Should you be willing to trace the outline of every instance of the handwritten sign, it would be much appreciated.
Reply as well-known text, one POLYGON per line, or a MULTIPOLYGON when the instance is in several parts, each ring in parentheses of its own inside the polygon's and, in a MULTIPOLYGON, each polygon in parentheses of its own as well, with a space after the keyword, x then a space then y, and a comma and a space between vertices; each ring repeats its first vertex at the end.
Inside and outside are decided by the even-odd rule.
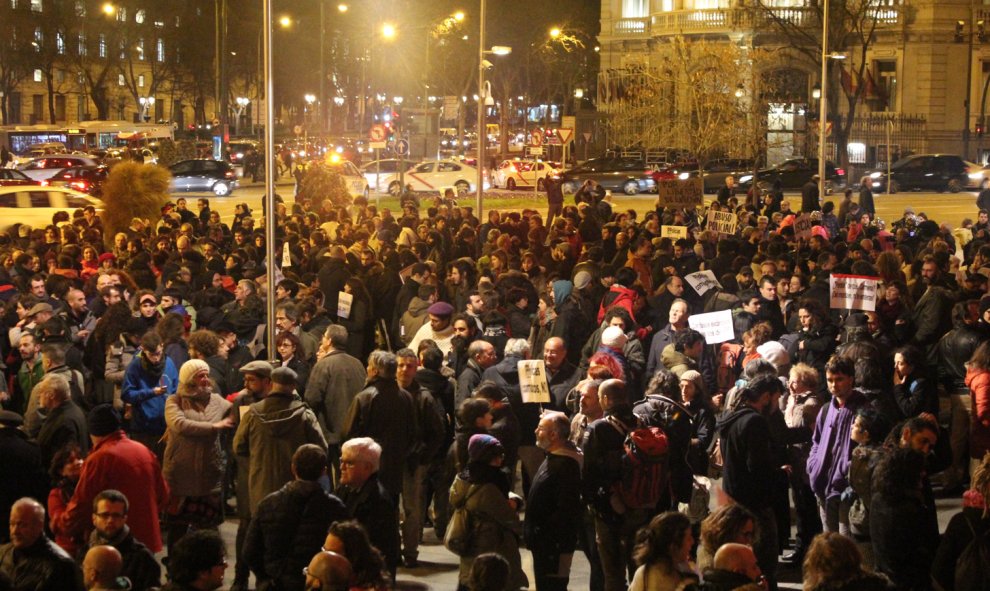
POLYGON ((721 289, 721 285, 715 276, 713 271, 709 270, 705 270, 685 275, 685 280, 689 283, 699 296, 703 295, 709 290, 714 287, 721 289))
POLYGON ((353 302, 353 295, 345 292, 338 292, 337 317, 346 319, 349 318, 353 302))
POLYGON ((794 229, 795 237, 801 239, 806 240, 810 239, 812 232, 812 223, 810 214, 806 213, 803 213, 797 217, 794 222, 794 229))
POLYGON ((713 345, 734 339, 733 323, 731 310, 723 310, 723 311, 691 315, 688 319, 689 327, 699 332, 705 336, 706 344, 713 345))
POLYGON ((709 211, 707 229, 712 230, 720 234, 734 235, 736 231, 737 221, 736 214, 731 212, 713 211, 709 211))
POLYGON ((549 403, 551 399, 544 360, 522 360, 517 363, 517 368, 522 399, 524 403, 549 403))
POLYGON ((673 241, 680 239, 686 239, 688 236, 687 226, 665 226, 667 225, 661 227, 661 238, 669 238, 673 241))
POLYGON ((834 309, 844 309, 868 311, 875 311, 878 279, 873 277, 855 275, 833 274, 830 277, 830 307, 834 309))
POLYGON ((678 179, 664 180, 657 181, 658 197, 660 205, 671 208, 692 208, 699 205, 703 205, 703 182, 701 178, 695 177, 682 180, 678 179))
POLYGON ((291 257, 290 246, 288 242, 285 242, 283 246, 282 259, 281 267, 292 267, 291 257))

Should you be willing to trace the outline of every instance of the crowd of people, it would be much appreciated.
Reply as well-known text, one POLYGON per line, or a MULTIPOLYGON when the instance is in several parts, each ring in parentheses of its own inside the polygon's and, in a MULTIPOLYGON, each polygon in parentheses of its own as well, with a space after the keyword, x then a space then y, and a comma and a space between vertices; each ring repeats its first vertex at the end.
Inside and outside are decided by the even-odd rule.
POLYGON ((358 200, 345 207, 298 198, 268 216, 240 203, 232 220, 223 221, 207 200, 168 202, 157 220, 136 220, 108 239, 95 209, 57 216, 45 229, 21 226, 0 240, 4 376, 0 392, 0 510, 11 526, 0 538, 0 589, 215 589, 223 584, 228 558, 217 528, 227 518, 237 517, 233 588, 292 589, 388 589, 401 567, 415 574, 425 529, 458 553, 462 589, 566 589, 575 551, 589 559, 591 591, 776 588, 779 562, 803 564, 805 589, 973 589, 972 548, 989 528, 990 458, 990 223, 984 210, 954 229, 909 209, 887 229, 862 193, 820 203, 807 186, 798 213, 778 191, 752 197, 737 191, 730 180, 709 207, 620 212, 594 181, 583 185, 570 205, 552 185, 547 219, 538 211, 489 212, 482 220, 442 199, 404 197, 398 212, 358 200), (832 273, 876 278, 874 311, 832 309, 829 282, 832 273), (692 326, 693 315, 731 313, 733 338, 716 344, 692 326), (962 497, 964 509, 940 535, 933 490, 962 497), (709 223, 708 210, 735 213, 735 231, 709 223), (276 261, 266 261, 264 225, 275 224, 276 261), (267 309, 274 299, 275 343, 267 342, 267 309), (532 583, 522 567, 521 547, 532 553, 532 583), (665 238, 664 226, 685 230, 682 239, 665 238), (718 280, 696 283, 699 270, 718 280))

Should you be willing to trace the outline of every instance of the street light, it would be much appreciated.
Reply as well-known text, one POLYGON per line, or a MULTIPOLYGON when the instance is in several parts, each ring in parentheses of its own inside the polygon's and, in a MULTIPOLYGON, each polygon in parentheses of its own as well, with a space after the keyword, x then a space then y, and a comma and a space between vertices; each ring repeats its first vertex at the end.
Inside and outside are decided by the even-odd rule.
POLYGON ((235 135, 240 135, 240 129, 241 118, 244 111, 250 102, 248 98, 239 96, 234 100, 237 106, 235 110, 236 119, 235 120, 235 135))
POLYGON ((817 83, 813 86, 812 91, 812 98, 815 100, 819 100, 821 97, 821 86, 817 83))
POLYGON ((480 0, 479 37, 478 72, 477 139, 477 163, 476 214, 481 220, 483 213, 484 173, 484 159, 486 138, 485 113, 485 99, 481 98, 485 95, 485 76, 486 62, 485 57, 486 53, 497 55, 508 55, 513 50, 509 46, 493 46, 490 51, 486 51, 486 0, 480 0))
POLYGON ((156 101, 155 97, 152 96, 148 97, 139 97, 139 103, 142 107, 141 116, 142 121, 148 121, 148 112, 153 105, 154 105, 156 101))
POLYGON ((561 34, 562 32, 560 28, 555 27, 551 29, 550 29, 549 33, 550 37, 554 39, 558 38, 561 34))
POLYGON ((112 15, 116 13, 116 8, 111 2, 105 2, 101 8, 105 15, 112 15))
POLYGON ((386 39, 392 39, 396 37, 397 31, 395 25, 388 23, 384 23, 381 30, 382 36, 386 39))
POLYGON ((292 25, 292 20, 290 16, 285 15, 279 18, 279 25, 283 28, 290 28, 292 25))
POLYGON ((338 4, 338 11, 341 13, 346 13, 350 7, 346 4, 340 3, 342 4, 338 4))

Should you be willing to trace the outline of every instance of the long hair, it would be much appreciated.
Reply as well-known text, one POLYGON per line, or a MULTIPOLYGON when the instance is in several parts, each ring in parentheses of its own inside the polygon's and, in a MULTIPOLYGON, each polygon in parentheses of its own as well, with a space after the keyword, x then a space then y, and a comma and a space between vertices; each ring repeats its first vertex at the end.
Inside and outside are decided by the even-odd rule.
POLYGON ((979 370, 990 370, 990 341, 984 341, 975 351, 967 363, 967 367, 979 370))
POLYGON ((636 563, 640 565, 660 563, 670 568, 675 566, 672 550, 683 542, 685 534, 692 528, 689 518, 684 514, 673 511, 669 511, 654 517, 646 527, 640 529, 636 546, 633 553, 633 557, 636 563))
POLYGON ((847 537, 834 532, 826 532, 815 537, 805 557, 803 568, 804 573, 803 586, 804 591, 811 591, 827 584, 836 584, 846 582, 863 575, 862 556, 854 541, 847 537))

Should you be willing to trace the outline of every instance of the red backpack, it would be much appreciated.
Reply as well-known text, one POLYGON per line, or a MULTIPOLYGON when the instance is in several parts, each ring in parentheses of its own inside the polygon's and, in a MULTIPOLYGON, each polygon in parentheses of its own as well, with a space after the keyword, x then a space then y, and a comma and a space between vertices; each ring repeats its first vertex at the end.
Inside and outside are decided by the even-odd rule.
POLYGON ((638 426, 632 429, 613 416, 609 416, 607 421, 625 437, 621 462, 621 479, 613 485, 613 493, 627 509, 654 509, 670 485, 669 450, 667 435, 659 426, 638 426))

